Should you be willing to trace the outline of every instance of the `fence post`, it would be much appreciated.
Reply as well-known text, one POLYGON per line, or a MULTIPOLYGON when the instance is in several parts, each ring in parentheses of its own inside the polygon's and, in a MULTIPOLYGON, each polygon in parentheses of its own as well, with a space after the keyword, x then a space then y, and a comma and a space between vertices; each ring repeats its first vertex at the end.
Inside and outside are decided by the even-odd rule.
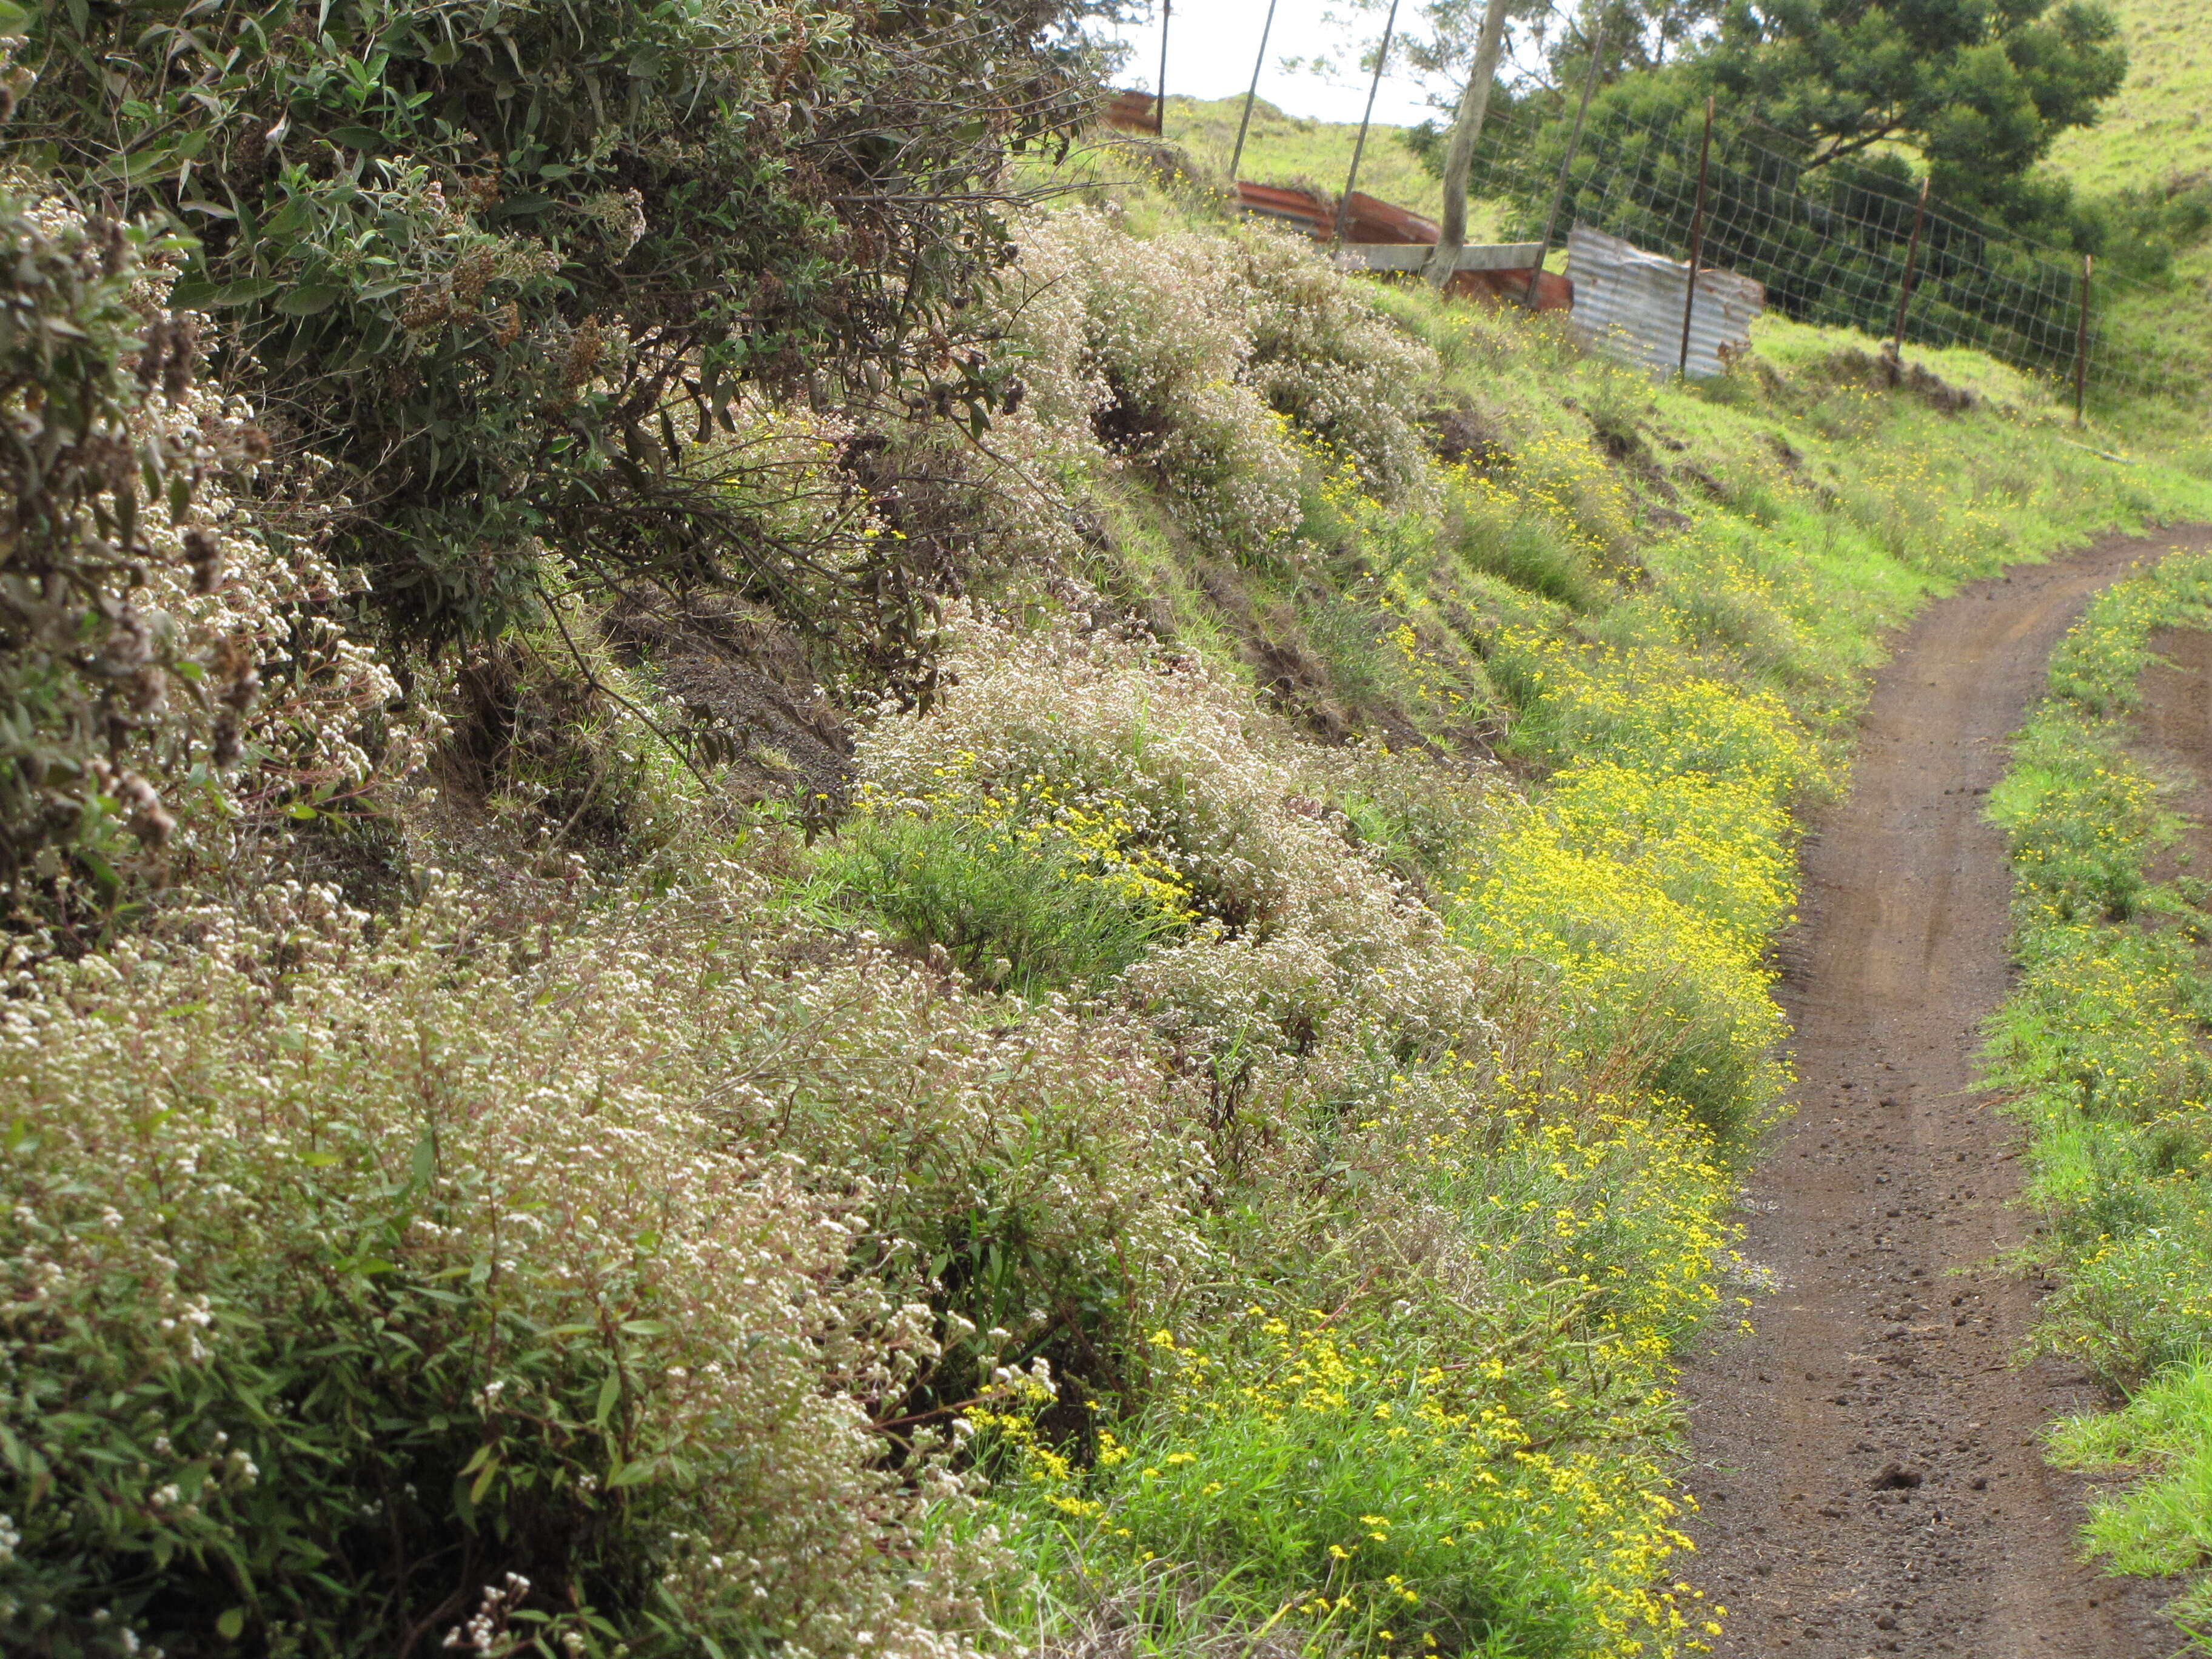
POLYGON ((1167 69, 1168 37, 1171 15, 1172 0, 1162 0, 1162 32, 1159 74, 1156 85, 1155 136, 1164 139, 1166 91, 1165 82, 1167 69))
POLYGON ((1686 285, 1678 374, 1686 380, 1686 364, 1690 349, 1692 324, 1706 205, 1709 157, 1714 110, 1714 98, 1709 94, 1701 145, 1698 179, 1689 252, 1688 282, 1686 285))
POLYGON ((1891 357, 1891 372, 1893 384, 1901 371, 1901 351, 1907 313, 1916 271, 1917 258, 1933 176, 1924 179, 1919 193, 1909 241, 1907 257, 1900 285, 1891 357))
POLYGON ((2089 347, 2091 296, 2093 256, 2084 253, 2082 262, 2075 382, 2075 423, 2077 429, 2083 425, 2086 394, 2086 380, 2089 347))
POLYGON ((1334 222, 1330 240, 1333 246, 1342 241, 1351 211, 1351 198, 1354 192, 1374 106, 1394 37, 1395 15, 1399 8, 1399 0, 1391 0, 1384 32, 1367 102, 1355 143, 1355 149, 1345 190, 1334 222))
POLYGON ((1257 84, 1264 66, 1264 60, 1276 9, 1276 0, 1269 0, 1254 71, 1232 155, 1229 181, 1233 191, 1237 182, 1242 153, 1244 147, 1256 97, 1257 84))
POLYGON ((1577 110, 1555 185, 1537 254, 1522 301, 1525 310, 1536 308, 1544 261, 1556 228, 1557 221, 1600 66, 1604 35, 1604 21, 1601 15, 1594 27, 1591 41, 1591 58, 1580 94, 1577 110))

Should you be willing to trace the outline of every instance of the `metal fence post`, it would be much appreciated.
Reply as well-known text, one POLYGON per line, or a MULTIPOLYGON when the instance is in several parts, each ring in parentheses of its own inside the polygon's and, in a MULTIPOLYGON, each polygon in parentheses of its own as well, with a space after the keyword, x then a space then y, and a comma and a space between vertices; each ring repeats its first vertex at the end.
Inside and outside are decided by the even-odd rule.
POLYGON ((1238 179, 1242 153, 1244 148, 1255 100, 1257 85, 1264 66, 1264 60, 1276 9, 1276 0, 1269 0, 1254 71, 1233 151, 1230 173, 1230 183, 1233 190, 1238 179))
POLYGON ((1172 0, 1162 0, 1162 32, 1159 75, 1157 83, 1155 126, 1156 137, 1164 138, 1166 92, 1165 81, 1167 70, 1168 39, 1171 14, 1172 0))
POLYGON ((1691 342, 1691 331, 1706 206, 1708 169, 1715 99, 1709 94, 1700 152, 1698 179, 1689 252, 1688 282, 1686 286, 1678 372, 1685 380, 1691 342))
POLYGON ((1556 228, 1557 222, 1600 66, 1604 36, 1604 21, 1601 16, 1595 25, 1590 46, 1591 56, 1566 149, 1562 160, 1537 253, 1522 302, 1525 309, 1536 308, 1544 261, 1556 228))
POLYGON ((1932 178, 1924 178, 1919 194, 1909 241, 1907 258, 1900 283, 1892 351, 1893 376, 1901 370, 1901 352, 1905 322, 1916 272, 1917 259, 1932 178))
POLYGON ((1345 190, 1334 222, 1330 240, 1333 245, 1341 242, 1349 220, 1351 206, 1375 103, 1394 36, 1399 0, 1392 0, 1367 102, 1355 144, 1355 149, 1345 190))

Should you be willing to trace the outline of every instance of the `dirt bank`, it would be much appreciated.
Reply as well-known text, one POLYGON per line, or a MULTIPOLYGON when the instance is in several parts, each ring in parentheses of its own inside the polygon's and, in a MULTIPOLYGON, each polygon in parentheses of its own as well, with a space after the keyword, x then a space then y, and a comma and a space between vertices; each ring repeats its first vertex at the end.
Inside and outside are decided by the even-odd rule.
POLYGON ((2021 1243, 2029 1218, 2006 1206, 2020 1184, 2014 1132, 1970 1086, 1980 1027, 2005 994, 2008 881, 2002 839, 1980 812, 2004 765, 2003 743, 2042 684, 2048 653, 2089 597, 2136 562, 2176 547, 2212 547, 2212 526, 2105 542, 2075 557, 1978 583, 1923 613, 1877 682, 1848 799, 1819 817, 1805 851, 1803 921, 1785 943, 1783 998, 1796 1030, 1799 1106, 1748 1188, 1745 1254, 1773 1285, 1755 1309, 1756 1334, 1722 1343, 1687 1377, 1700 1498, 1694 1577, 1730 1613, 1717 1652, 1729 1659, 1850 1659, 1881 1652, 1963 1654, 1978 1659, 2151 1659, 2174 1648, 2148 1587, 2099 1579, 2075 1559, 2082 1483, 2045 1468, 2037 1451, 2042 1424, 2094 1398, 2080 1372, 2051 1361, 2014 1365, 2044 1285, 1994 1272, 1992 1260, 2021 1243))

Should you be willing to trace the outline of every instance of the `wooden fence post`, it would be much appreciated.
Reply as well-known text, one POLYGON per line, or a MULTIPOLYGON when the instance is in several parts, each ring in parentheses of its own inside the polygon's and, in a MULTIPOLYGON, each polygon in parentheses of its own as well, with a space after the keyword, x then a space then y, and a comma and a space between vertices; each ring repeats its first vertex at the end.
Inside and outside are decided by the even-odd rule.
POLYGON ((1591 60, 1583 85, 1577 113, 1555 185, 1538 252, 1522 301, 1526 310, 1536 308, 1543 264, 1551 244, 1599 69, 1604 35, 1604 20, 1601 15, 1594 28, 1591 42, 1591 60))
POLYGON ((1678 372, 1686 380, 1695 295, 1705 214, 1710 147, 1714 112, 1714 98, 1709 94, 1701 146, 1698 179, 1689 252, 1688 283, 1686 286, 1678 372))

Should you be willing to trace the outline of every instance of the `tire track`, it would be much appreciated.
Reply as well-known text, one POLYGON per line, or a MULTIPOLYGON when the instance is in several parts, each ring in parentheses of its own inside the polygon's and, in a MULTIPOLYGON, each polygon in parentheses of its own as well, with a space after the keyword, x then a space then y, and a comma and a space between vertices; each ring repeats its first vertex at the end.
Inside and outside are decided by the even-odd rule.
POLYGON ((2075 1559, 2083 1483, 2046 1468, 2038 1451, 2044 1423, 2096 1397, 2080 1371, 2052 1361, 2013 1366, 2045 1285, 1990 1270, 1990 1262, 2024 1241, 2014 1133, 1971 1085, 1980 1029, 2006 994, 2008 880, 2002 839, 1980 812, 2004 765, 2003 744, 2042 686, 2049 652, 2091 596, 2137 561, 2179 547, 2212 547, 2212 526, 2108 540, 2070 559, 2008 571, 1931 606, 1905 631, 1871 699, 1849 798, 1818 817, 1803 853, 1804 917, 1781 951, 1799 1076, 1796 1116, 1778 1133, 1747 1190, 1746 1256, 1772 1278, 1752 1337, 1723 1342, 1686 1376, 1699 1498, 1693 1576, 1729 1613, 1717 1652, 1726 1659, 1850 1659, 1885 1652, 1972 1655, 1974 1659, 2150 1659, 2175 1647, 2148 1585, 2101 1579, 2075 1559))

